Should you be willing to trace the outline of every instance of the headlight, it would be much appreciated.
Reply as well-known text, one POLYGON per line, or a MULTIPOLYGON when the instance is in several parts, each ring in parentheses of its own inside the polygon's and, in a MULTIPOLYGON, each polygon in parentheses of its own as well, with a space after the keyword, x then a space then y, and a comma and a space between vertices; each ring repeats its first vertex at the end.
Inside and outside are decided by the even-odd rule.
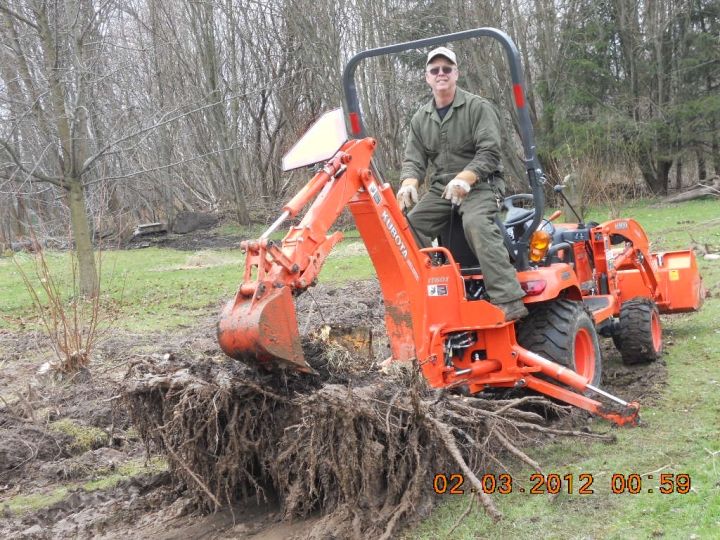
POLYGON ((546 231, 539 229, 532 234, 530 241, 530 249, 529 258, 531 262, 536 263, 540 262, 545 256, 551 244, 551 235, 546 231))

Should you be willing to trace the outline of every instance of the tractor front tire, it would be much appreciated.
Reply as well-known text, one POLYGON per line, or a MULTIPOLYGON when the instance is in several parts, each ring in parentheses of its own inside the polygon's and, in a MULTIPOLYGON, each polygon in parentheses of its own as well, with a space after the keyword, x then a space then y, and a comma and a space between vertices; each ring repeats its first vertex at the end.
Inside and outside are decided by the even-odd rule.
POLYGON ((558 300, 537 305, 530 305, 530 314, 518 322, 517 333, 518 343, 524 348, 545 358, 568 368, 587 378, 592 386, 599 386, 602 374, 602 360, 598 337, 593 320, 582 302, 567 300, 558 300))
POLYGON ((623 363, 629 365, 655 361, 661 357, 663 351, 662 332, 658 309, 654 301, 643 296, 626 301, 621 307, 618 333, 613 338, 613 342, 621 354, 623 363))

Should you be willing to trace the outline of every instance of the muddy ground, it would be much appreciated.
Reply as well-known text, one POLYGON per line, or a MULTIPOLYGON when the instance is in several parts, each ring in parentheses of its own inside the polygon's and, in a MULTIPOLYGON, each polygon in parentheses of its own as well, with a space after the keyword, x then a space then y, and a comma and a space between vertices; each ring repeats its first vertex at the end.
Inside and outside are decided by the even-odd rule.
MULTIPOLYGON (((223 361, 215 340, 215 315, 199 321, 195 328, 181 332, 143 335, 117 332, 100 344, 89 371, 67 382, 36 376, 37 367, 50 357, 40 334, 0 331, 0 362, 4 376, 0 382, 0 513, 0 536, 20 538, 106 538, 133 537, 174 538, 278 538, 305 537, 320 517, 311 513, 300 520, 283 520, 282 509, 270 498, 266 501, 256 499, 214 512, 204 513, 184 485, 167 471, 162 461, 148 452, 130 421, 120 385, 125 374, 139 360, 154 360, 178 356, 201 363, 223 361)), ((327 324, 369 328, 373 339, 362 341, 360 364, 376 373, 380 362, 389 355, 383 331, 383 307, 377 282, 369 281, 339 286, 321 285, 298 299, 298 324, 305 335, 327 324)), ((613 394, 648 405, 659 395, 667 375, 662 361, 652 368, 623 366, 609 340, 603 340, 605 366, 602 386, 613 394)), ((590 426, 594 421, 581 411, 575 411, 558 423, 576 428, 590 426)), ((526 443, 524 450, 532 455, 532 446, 545 443, 541 436, 526 443)))

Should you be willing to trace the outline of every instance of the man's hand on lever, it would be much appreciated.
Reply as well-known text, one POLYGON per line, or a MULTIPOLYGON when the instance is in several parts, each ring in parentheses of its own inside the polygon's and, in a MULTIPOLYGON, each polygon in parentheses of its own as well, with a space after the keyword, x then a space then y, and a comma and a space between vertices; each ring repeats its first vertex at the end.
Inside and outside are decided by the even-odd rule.
POLYGON ((404 212, 412 208, 418 201, 418 180, 414 178, 406 178, 403 182, 396 196, 400 210, 404 212))
POLYGON ((463 170, 452 180, 447 184, 443 192, 443 197, 451 201, 453 205, 458 206, 462 203, 466 195, 470 192, 472 184, 474 184, 477 178, 475 174, 471 171, 463 170))

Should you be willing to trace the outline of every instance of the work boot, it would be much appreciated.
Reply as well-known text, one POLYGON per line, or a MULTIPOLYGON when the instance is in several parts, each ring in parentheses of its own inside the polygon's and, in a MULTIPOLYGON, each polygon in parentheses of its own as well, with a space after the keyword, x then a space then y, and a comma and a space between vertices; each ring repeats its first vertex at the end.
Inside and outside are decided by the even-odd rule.
POLYGON ((518 299, 513 301, 503 303, 495 304, 505 313, 505 321, 508 322, 513 321, 519 319, 528 315, 528 311, 521 299, 518 299))

